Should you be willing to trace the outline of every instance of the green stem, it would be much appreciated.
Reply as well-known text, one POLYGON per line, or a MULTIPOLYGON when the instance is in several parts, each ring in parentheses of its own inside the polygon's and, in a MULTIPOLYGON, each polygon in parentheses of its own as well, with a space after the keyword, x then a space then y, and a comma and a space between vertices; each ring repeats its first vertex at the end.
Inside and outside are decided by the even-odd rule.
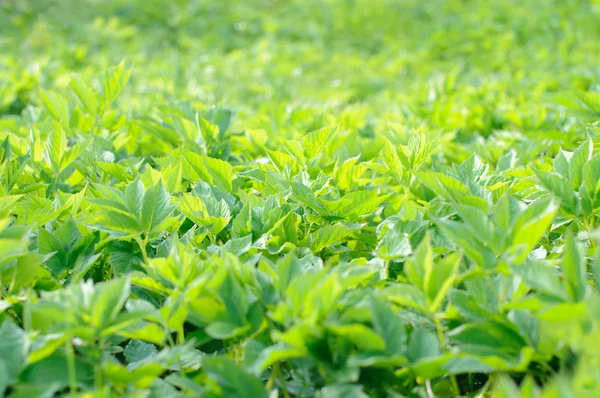
POLYGON ((430 379, 427 379, 425 383, 426 387, 426 391, 428 398, 435 398, 435 394, 433 392, 430 379))
POLYGON ((23 322, 22 321, 18 315, 13 309, 10 308, 5 311, 17 322, 17 323, 19 326, 23 326, 23 322))
POLYGON ((274 388, 275 380, 279 379, 281 383, 281 386, 284 398, 290 398, 290 396, 286 386, 285 379, 280 367, 280 363, 278 362, 273 365, 271 374, 268 380, 266 385, 267 391, 271 391, 274 388))
POLYGON ((452 385, 453 388, 457 397, 460 397, 461 395, 461 391, 459 386, 455 375, 450 375, 450 378, 452 385))
POLYGON ((104 388, 103 376, 102 361, 102 352, 104 344, 104 339, 100 337, 98 344, 98 362, 95 367, 95 385, 96 389, 101 390, 104 388))
POLYGON ((389 278, 389 266, 390 262, 389 260, 385 260, 384 267, 384 276, 386 282, 389 278))
POLYGON ((143 257, 144 263, 146 263, 148 259, 148 256, 146 248, 148 242, 148 238, 146 237, 142 240, 138 237, 135 238, 135 239, 139 246, 143 257))
MULTIPOLYGON (((446 342, 440 318, 434 315, 434 321, 438 338, 444 352, 447 352, 446 342)), ((449 375, 454 392, 456 396, 460 396, 460 389, 455 375, 449 375)))
POLYGON ((486 395, 486 394, 492 385, 494 385, 493 376, 491 373, 486 383, 483 387, 480 392, 475 398, 482 398, 488 395, 486 395))
POLYGON ((491 377, 482 388, 479 393, 474 397, 476 398, 482 398, 485 396, 491 385, 491 377))
POLYGON ((178 328, 178 334, 177 339, 178 337, 178 343, 179 345, 183 345, 185 342, 185 336, 184 332, 183 325, 182 326, 178 328))
POLYGON ((271 391, 273 388, 275 380, 278 375, 279 371, 279 364, 278 362, 273 365, 271 374, 267 382, 266 387, 267 391, 271 391))
POLYGON ((284 376, 282 372, 279 372, 279 378, 281 382, 282 391, 283 391, 284 398, 290 398, 290 396, 287 390, 286 384, 284 376))
POLYGON ((434 317, 433 317, 439 342, 445 352, 446 348, 445 337, 443 333, 443 328, 441 322, 441 321, 438 317, 434 315, 434 317))
POLYGON ((66 343, 66 355, 68 370, 69 385, 69 389, 71 394, 75 394, 77 391, 77 384, 76 371, 75 356, 72 341, 72 336, 68 336, 66 343))
MULTIPOLYGON (((12 308, 8 308, 6 311, 17 323, 19 326, 23 326, 23 322, 19 316, 12 308)), ((2 300, 8 296, 8 292, 4 293, 4 286, 0 286, 0 287, 3 291, 0 291, 0 300, 2 300)), ((0 270, 0 280, 2 280, 3 276, 3 274, 0 270)))
MULTIPOLYGON (((167 321, 165 321, 163 325, 166 331, 168 345, 172 348, 176 348, 176 344, 171 335, 169 326, 167 321)), ((184 376, 186 376, 186 373, 184 368, 180 360, 179 356, 176 357, 178 358, 176 358, 180 373, 184 376)), ((183 336, 183 328, 180 328, 180 330, 178 330, 178 339, 180 338, 179 333, 180 331, 183 336)))

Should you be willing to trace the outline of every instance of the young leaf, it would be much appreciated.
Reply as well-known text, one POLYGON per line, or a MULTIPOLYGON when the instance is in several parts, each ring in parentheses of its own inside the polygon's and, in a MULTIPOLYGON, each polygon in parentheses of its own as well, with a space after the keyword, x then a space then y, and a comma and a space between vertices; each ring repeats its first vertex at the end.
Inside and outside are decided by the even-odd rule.
POLYGON ((587 291, 587 284, 585 276, 586 264, 582 249, 578 243, 575 240, 572 234, 568 233, 566 239, 561 260, 561 269, 564 275, 564 282, 571 301, 576 302, 580 302, 585 298, 587 291))
POLYGON ((141 211, 141 224, 145 232, 149 235, 159 231, 161 226, 176 208, 171 202, 171 196, 164 187, 161 181, 147 190, 144 196, 141 211))
POLYGON ((56 173, 60 172, 61 168, 61 162, 66 151, 67 145, 65 132, 60 124, 58 124, 56 129, 51 132, 47 139, 45 149, 45 155, 48 162, 51 166, 53 171, 56 173))
POLYGON ((81 78, 75 75, 72 75, 71 80, 71 86, 86 110, 88 112, 93 115, 95 115, 97 111, 98 107, 98 100, 95 93, 92 90, 81 78))
POLYGON ((574 151, 569 163, 569 178, 571 182, 573 189, 578 190, 582 182, 582 176, 584 165, 587 163, 591 156, 593 151, 593 144, 590 138, 583 143, 574 151))
POLYGON ((65 98, 61 96, 61 95, 51 91, 41 90, 40 95, 43 104, 46 109, 50 114, 56 121, 67 125, 69 121, 69 108, 68 103, 65 98))

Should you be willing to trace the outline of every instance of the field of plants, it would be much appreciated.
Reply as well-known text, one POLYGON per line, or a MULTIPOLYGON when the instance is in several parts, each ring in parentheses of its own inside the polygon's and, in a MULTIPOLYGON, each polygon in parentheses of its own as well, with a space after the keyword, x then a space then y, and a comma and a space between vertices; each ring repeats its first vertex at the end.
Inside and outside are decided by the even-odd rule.
POLYGON ((0 8, 0 396, 15 398, 86 397, 178 398, 183 397, 267 398, 454 397, 541 398, 600 397, 600 96, 600 1, 596 0, 59 0, 2 0, 0 8))

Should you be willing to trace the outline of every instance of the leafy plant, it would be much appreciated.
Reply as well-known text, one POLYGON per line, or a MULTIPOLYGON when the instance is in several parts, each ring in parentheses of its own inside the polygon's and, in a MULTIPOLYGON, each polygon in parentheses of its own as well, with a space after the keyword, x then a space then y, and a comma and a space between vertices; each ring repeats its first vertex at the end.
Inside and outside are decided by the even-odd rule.
POLYGON ((357 0, 243 2, 136 0, 50 2, 23 0, 0 3, 0 395, 14 398, 68 396, 95 397, 509 397, 600 396, 599 351, 600 212, 599 87, 598 3, 593 1, 411 1, 357 0))

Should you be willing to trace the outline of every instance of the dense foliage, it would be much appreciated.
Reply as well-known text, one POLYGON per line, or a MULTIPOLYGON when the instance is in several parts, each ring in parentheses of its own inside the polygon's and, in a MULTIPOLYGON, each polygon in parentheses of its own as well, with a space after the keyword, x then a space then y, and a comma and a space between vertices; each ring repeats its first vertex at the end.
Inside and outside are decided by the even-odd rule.
POLYGON ((0 3, 0 395, 15 397, 325 397, 599 397, 600 393, 600 251, 600 120, 600 2, 581 0, 266 0, 238 1, 148 0, 5 0, 0 3))

